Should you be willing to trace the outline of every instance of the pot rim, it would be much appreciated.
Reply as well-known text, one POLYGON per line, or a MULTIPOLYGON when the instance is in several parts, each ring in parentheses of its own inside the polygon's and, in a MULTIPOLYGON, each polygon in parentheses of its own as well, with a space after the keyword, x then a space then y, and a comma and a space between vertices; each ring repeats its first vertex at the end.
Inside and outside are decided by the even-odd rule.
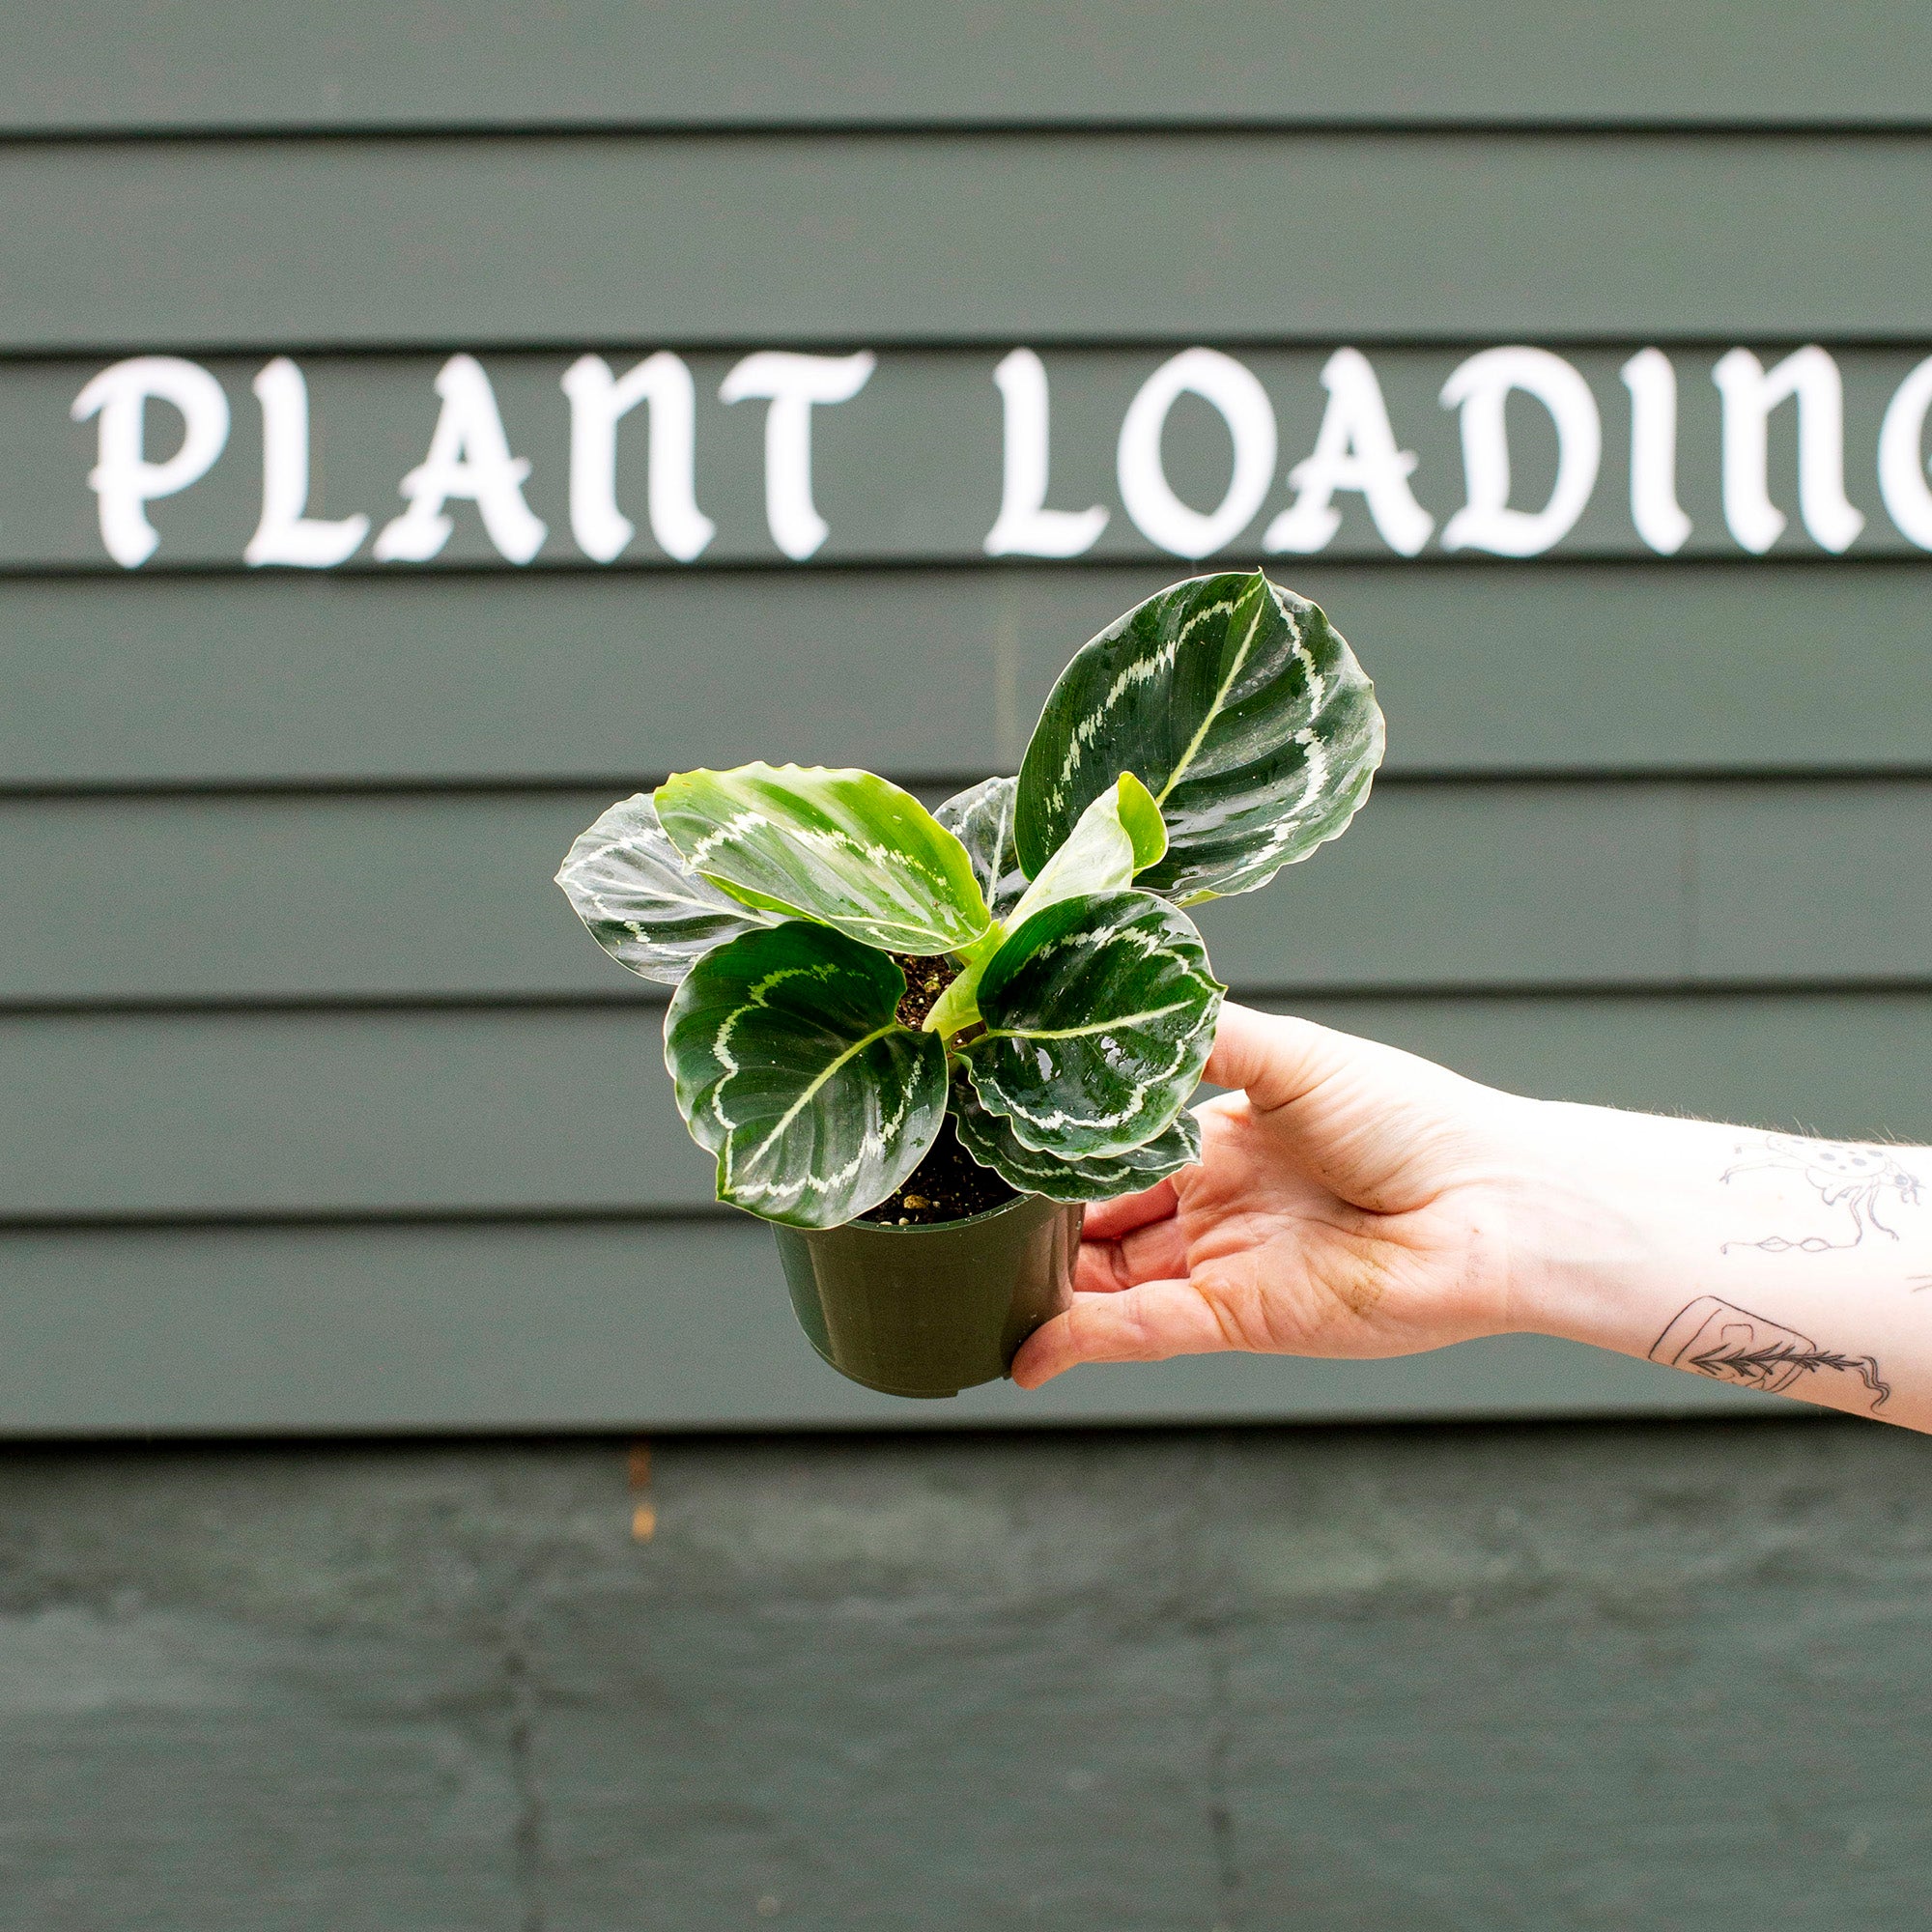
POLYGON ((1053 1202, 1047 1197, 1032 1193, 1018 1193, 1014 1199, 972 1216, 943 1222, 898 1226, 855 1218, 833 1229, 792 1229, 796 1233, 806 1235, 852 1232, 866 1236, 876 1236, 900 1237, 941 1236, 985 1224, 1030 1204, 1044 1202, 1055 1208, 1080 1205, 1053 1202))

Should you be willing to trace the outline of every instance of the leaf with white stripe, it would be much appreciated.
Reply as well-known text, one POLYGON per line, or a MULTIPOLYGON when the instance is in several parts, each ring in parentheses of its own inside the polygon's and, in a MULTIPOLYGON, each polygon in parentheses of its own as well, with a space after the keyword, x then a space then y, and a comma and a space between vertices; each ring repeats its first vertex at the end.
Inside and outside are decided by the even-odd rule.
POLYGON ((675 986, 703 953, 745 932, 777 923, 775 916, 751 909, 689 869, 665 834, 649 795, 638 794, 610 808, 575 841, 555 879, 592 937, 619 963, 641 977, 675 986))
POLYGON ((1124 772, 1138 773, 1161 807, 1169 851, 1138 883, 1179 904, 1253 890, 1344 831, 1368 791, 1383 751, 1384 731, 1371 682, 1321 609, 1253 573, 1209 576, 1179 583, 1139 605, 1078 652, 1053 688, 1023 759, 1015 809, 1015 847, 1028 873, 1035 877, 1091 804, 1124 772))
POLYGON ((1184 1110, 1151 1141, 1118 1155, 1074 1160, 1033 1150, 1018 1140, 1007 1120, 982 1106, 966 1081, 955 1081, 952 1104, 958 1140, 974 1160, 997 1173, 1017 1190, 1065 1202, 1096 1202, 1142 1190, 1200 1160, 1202 1133, 1194 1115, 1184 1110))
POLYGON ((985 932, 992 920, 966 849, 913 795, 865 771, 756 763, 725 771, 696 771, 675 775, 653 795, 663 828, 688 866, 744 903, 758 909, 817 922, 875 948, 924 956, 963 950, 985 932))
POLYGON ((935 1036, 908 1029, 895 1018, 905 977, 884 954, 820 924, 789 921, 721 946, 696 963, 671 1001, 665 1027, 666 1058, 681 1111, 696 1141, 718 1155, 717 1197, 767 1219, 806 1228, 838 1226, 884 1201, 907 1179, 932 1145, 945 1116, 949 1077, 944 1046, 935 1036))
MULTIPOLYGON (((1007 929, 1014 928, 1050 904, 1074 895, 1125 888, 1139 871, 1157 863, 1165 851, 1165 834, 1159 810, 1139 779, 1124 773, 1114 786, 1093 801, 1075 827, 1005 917, 1007 929)), ((997 923, 985 939, 967 955, 964 967, 927 1015, 925 1029, 949 1037, 978 1020, 977 994, 982 974, 1007 935, 997 923)))
POLYGON ((984 971, 977 1002, 986 1031, 959 1047, 980 1103, 1006 1119, 1018 1141, 1035 1151, 1080 1160, 1127 1152, 1165 1130, 1194 1089, 1208 1054, 1223 987, 1212 978, 1201 937, 1181 911, 1143 892, 1123 891, 1065 898, 1034 915, 1013 932, 984 971))
POLYGON ((1158 864, 1166 852, 1167 840, 1160 809, 1140 780, 1129 771, 1091 802, 1065 839, 1052 852, 1012 910, 1008 923, 1015 927, 1043 907, 1077 895, 1123 889, 1142 871, 1158 864))
POLYGON ((985 900, 996 919, 1004 919, 1027 888, 1028 879, 1020 865, 1012 832, 1018 778, 991 778, 954 795, 935 810, 935 820, 958 838, 968 854, 985 900))

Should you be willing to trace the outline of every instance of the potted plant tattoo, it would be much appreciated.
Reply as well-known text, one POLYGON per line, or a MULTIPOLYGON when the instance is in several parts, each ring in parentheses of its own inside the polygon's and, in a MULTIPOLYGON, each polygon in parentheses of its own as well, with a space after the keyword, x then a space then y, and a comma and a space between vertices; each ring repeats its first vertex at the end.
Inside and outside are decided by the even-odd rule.
POLYGON ((818 1352, 852 1379, 901 1396, 944 1396, 1004 1375, 1024 1337, 1068 1302, 1083 1203, 1151 1186, 1199 1156, 1199 1129, 1186 1108, 1211 1045, 1222 989, 1185 907, 1256 889, 1342 832, 1367 795, 1384 742, 1373 687, 1322 611, 1253 573, 1194 578, 1143 602, 1077 652, 1049 696, 1015 778, 990 778, 929 810, 905 790, 864 771, 763 764, 687 772, 612 807, 574 844, 557 879, 598 944, 632 972, 674 986, 663 1036, 678 1106, 695 1140, 717 1158, 717 1197, 774 1224, 797 1319, 818 1352))

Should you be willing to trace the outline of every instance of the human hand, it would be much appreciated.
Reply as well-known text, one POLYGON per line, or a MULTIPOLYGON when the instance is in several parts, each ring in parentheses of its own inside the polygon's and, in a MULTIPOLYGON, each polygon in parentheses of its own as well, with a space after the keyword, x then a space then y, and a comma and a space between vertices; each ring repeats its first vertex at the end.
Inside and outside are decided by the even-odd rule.
POLYGON ((1203 1160, 1148 1191, 1088 1208, 1072 1308, 1036 1331, 1014 1360, 1013 1380, 1030 1389, 1082 1362, 1155 1360, 1185 1353, 1233 1350, 1349 1357, 1403 1355, 1511 1327, 1511 1249, 1535 1139, 1536 1103, 1485 1088, 1415 1057, 1311 1024, 1224 1004, 1207 1080, 1235 1090, 1200 1107, 1203 1160))

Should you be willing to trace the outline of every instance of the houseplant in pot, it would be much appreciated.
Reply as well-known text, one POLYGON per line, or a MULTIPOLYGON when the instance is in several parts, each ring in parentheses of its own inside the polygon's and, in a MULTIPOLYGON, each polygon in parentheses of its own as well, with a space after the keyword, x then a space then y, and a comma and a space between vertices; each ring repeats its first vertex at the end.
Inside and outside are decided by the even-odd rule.
POLYGON ((1197 1157, 1199 1130, 1185 1110, 1210 1047, 1221 992, 1186 906, 1256 889, 1342 832, 1367 794, 1384 741, 1372 685, 1322 611, 1254 572, 1189 579, 1142 603, 1077 652, 1048 697, 1016 777, 988 779, 929 811, 909 793, 865 771, 764 765, 687 772, 611 808, 574 845, 557 878, 591 934, 623 967, 676 987, 665 1020, 665 1056, 689 1131, 717 1160, 717 1196, 774 1224, 800 1324, 820 1353, 852 1378, 899 1395, 946 1395, 1004 1374, 1024 1337, 1066 1303, 1083 1203, 1149 1186, 1197 1157))

